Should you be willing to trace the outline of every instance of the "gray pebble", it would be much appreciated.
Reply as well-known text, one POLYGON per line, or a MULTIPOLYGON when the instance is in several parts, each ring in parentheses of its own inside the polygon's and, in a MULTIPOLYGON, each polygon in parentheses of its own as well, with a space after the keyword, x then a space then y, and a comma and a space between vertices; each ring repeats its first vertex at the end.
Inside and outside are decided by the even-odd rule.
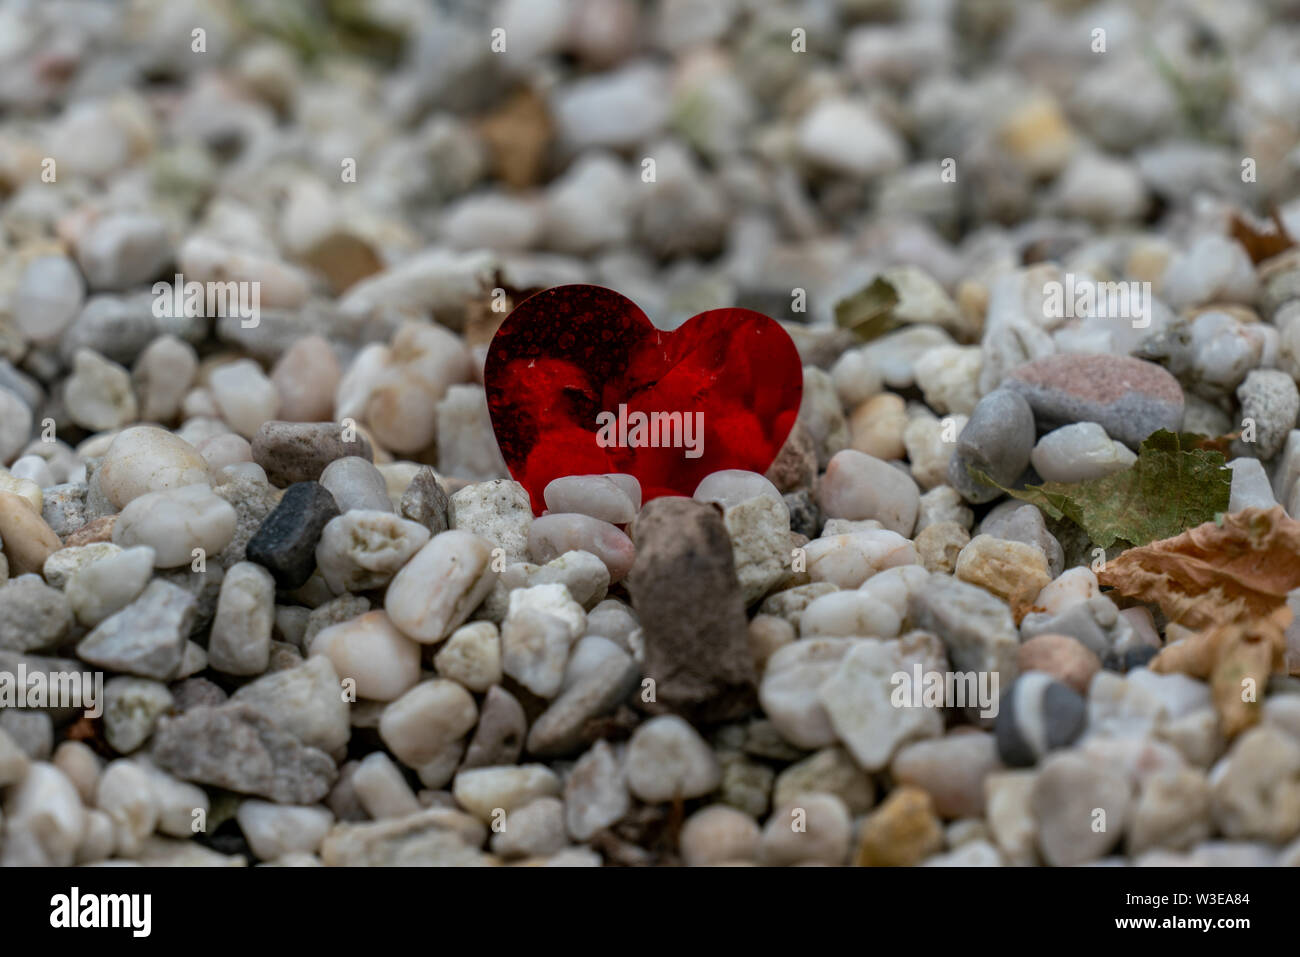
POLYGON ((77 647, 78 656, 89 663, 112 670, 143 677, 167 680, 174 676, 181 666, 196 604, 192 595, 184 589, 169 582, 155 579, 135 601, 99 624, 77 647))
POLYGON ((1028 402, 1021 396, 1007 389, 998 389, 982 397, 972 412, 970 419, 958 437, 956 449, 949 463, 948 481, 968 501, 976 504, 991 501, 1002 494, 1000 490, 976 480, 968 471, 972 468, 980 470, 1000 485, 1011 486, 1028 465, 1035 439, 1034 417, 1028 402))
POLYGON ((1083 698, 1073 689, 1041 672, 1026 672, 1019 677, 1001 699, 995 726, 998 753, 1004 763, 1012 767, 1026 767, 1034 765, 1049 752, 1070 745, 1082 734, 1087 720, 1087 707, 1083 698))
POLYGON ((425 467, 420 470, 404 492, 400 502, 400 512, 405 518, 418 522, 428 528, 434 536, 448 529, 448 509, 449 499, 439 482, 432 468, 425 467))
POLYGON ((73 622, 71 609, 63 592, 45 585, 37 574, 22 575, 0 586, 0 648, 21 652, 51 650, 61 642, 71 629, 73 622))
POLYGON ((369 461, 357 456, 347 456, 333 461, 320 473, 319 482, 333 495, 340 513, 356 510, 367 510, 389 512, 394 511, 383 474, 369 461))

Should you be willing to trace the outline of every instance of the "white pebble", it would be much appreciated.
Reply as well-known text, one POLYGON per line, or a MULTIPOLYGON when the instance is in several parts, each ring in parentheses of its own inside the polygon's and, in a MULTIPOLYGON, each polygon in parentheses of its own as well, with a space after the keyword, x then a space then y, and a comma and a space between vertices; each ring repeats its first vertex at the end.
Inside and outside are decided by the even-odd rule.
POLYGON ((496 625, 491 622, 481 621, 467 624, 457 629, 450 637, 434 658, 434 665, 439 676, 459 683, 472 692, 486 692, 489 687, 500 682, 503 674, 500 636, 496 625))
POLYGON ((227 569, 222 582, 208 646, 209 665, 215 670, 230 675, 257 675, 265 671, 269 664, 275 603, 275 581, 269 572, 260 565, 248 561, 236 563, 227 569))
POLYGON ((554 697, 560 690, 571 647, 585 629, 586 618, 583 609, 572 597, 565 586, 558 584, 545 584, 511 591, 508 611, 501 632, 502 670, 534 693, 545 698, 554 697))
POLYGON ((171 568, 189 564, 195 559, 195 549, 201 549, 203 554, 214 557, 231 542, 236 526, 236 512, 233 506, 218 496, 204 483, 149 493, 132 500, 120 513, 113 528, 113 542, 124 548, 145 545, 154 548, 156 568, 171 568))
POLYGON ((435 536, 399 571, 390 584, 385 599, 385 608, 394 624, 410 637, 422 643, 436 643, 465 621, 491 590, 499 575, 492 567, 493 551, 490 542, 468 532, 452 529, 435 536))
POLYGON ((317 568, 333 593, 358 592, 384 587, 430 539, 430 531, 419 523, 401 518, 389 511, 352 510, 333 519, 326 524, 316 549, 317 568))
POLYGON ((739 505, 755 497, 764 496, 783 506, 785 502, 780 492, 772 482, 759 473, 736 469, 728 469, 711 473, 700 482, 693 493, 695 501, 719 503, 725 509, 739 505))
POLYGON ((858 451, 849 449, 838 452, 831 459, 819 483, 818 498, 826 517, 856 520, 872 519, 880 521, 885 528, 905 536, 910 536, 916 524, 920 494, 916 484, 906 473, 882 460, 858 451))
POLYGON ((373 751, 359 762, 351 779, 351 785, 366 813, 376 820, 401 817, 421 811, 421 805, 397 765, 382 751, 373 751))
POLYGON ((92 627, 123 608, 140 595, 152 576, 155 562, 155 552, 151 547, 143 546, 117 551, 72 571, 65 584, 65 595, 78 621, 86 627, 92 627))
POLYGON ((560 477, 550 482, 544 490, 544 498, 548 511, 562 513, 580 513, 602 521, 617 525, 627 524, 635 517, 637 509, 632 500, 620 485, 609 477, 602 475, 576 475, 560 477))
POLYGON ((253 853, 261 860, 274 860, 291 853, 313 853, 320 847, 335 818, 327 808, 317 805, 284 805, 256 799, 248 799, 241 803, 236 813, 236 820, 253 853))
POLYGON ((417 684, 420 677, 420 645, 404 635, 393 625, 385 611, 375 610, 325 628, 315 635, 310 646, 309 656, 325 655, 341 680, 354 680, 356 693, 361 698, 379 701, 393 701, 417 684))
POLYGON ((1046 434, 1038 442, 1031 454, 1031 463, 1042 478, 1048 481, 1077 482, 1100 477, 1130 467, 1136 460, 1136 454, 1124 445, 1111 439, 1100 424, 1092 422, 1081 422, 1062 427, 1046 434))
MULTIPOLYGON (((127 428, 112 440, 95 475, 103 492, 115 507, 122 509, 134 499, 147 493, 193 485, 209 481, 209 470, 204 460, 188 442, 164 429, 148 426, 127 428)), ((0 390, 0 403, 3 399, 3 390, 0 390)))
POLYGON ((275 419, 279 402, 278 392, 259 364, 251 359, 241 359, 222 366, 212 371, 208 382, 214 402, 223 420, 237 433, 250 440, 264 422, 275 419))
POLYGON ((641 724, 632 735, 627 748, 626 769, 629 788, 635 796, 646 802, 655 803, 703 796, 715 790, 722 781, 721 767, 714 752, 694 728, 678 715, 661 715, 641 724))
POLYGON ((809 577, 813 581, 828 581, 842 588, 856 588, 883 569, 919 563, 913 542, 896 533, 883 528, 815 539, 804 546, 809 577))

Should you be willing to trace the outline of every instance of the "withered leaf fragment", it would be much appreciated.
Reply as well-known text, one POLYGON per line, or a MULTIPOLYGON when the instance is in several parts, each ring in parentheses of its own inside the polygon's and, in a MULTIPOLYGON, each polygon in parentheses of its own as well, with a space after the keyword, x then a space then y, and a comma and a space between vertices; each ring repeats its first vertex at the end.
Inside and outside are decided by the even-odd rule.
POLYGON ((1248 508, 1205 523, 1175 537, 1128 550, 1101 568, 1098 581, 1126 596, 1157 604, 1170 620, 1200 631, 1163 650, 1151 663, 1152 670, 1163 673, 1178 672, 1209 680, 1224 734, 1232 736, 1257 722, 1264 688, 1271 673, 1285 671, 1286 629, 1292 618, 1286 595, 1300 585, 1300 522, 1289 518, 1282 507, 1268 509, 1248 508))

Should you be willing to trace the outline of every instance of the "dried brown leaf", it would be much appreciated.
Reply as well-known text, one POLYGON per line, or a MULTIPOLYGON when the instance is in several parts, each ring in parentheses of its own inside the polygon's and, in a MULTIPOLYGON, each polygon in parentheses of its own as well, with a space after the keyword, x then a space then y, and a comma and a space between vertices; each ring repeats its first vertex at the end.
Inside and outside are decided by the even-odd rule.
POLYGON ((1292 520, 1279 505, 1269 509, 1249 508, 1194 527, 1183 534, 1127 550, 1104 566, 1099 575, 1100 582, 1130 597, 1158 604, 1169 619, 1195 629, 1246 618, 1265 618, 1275 607, 1285 604, 1287 593, 1300 586, 1300 521, 1292 520))
POLYGON ((1295 241, 1289 234, 1276 209, 1271 212, 1271 219, 1274 226, 1273 230, 1259 230, 1252 223, 1238 214, 1233 214, 1230 224, 1230 233, 1246 250, 1255 264, 1271 258, 1295 246, 1295 241))
POLYGON ((1209 681, 1222 732, 1230 738, 1258 722, 1264 689, 1272 672, 1283 672, 1286 646, 1285 631, 1292 614, 1286 605, 1281 605, 1265 616, 1217 624, 1165 648, 1151 663, 1151 670, 1160 673, 1178 672, 1209 681))
POLYGON ((1292 618, 1286 594, 1300 586, 1300 521, 1292 520, 1280 506, 1269 509, 1249 508, 1205 523, 1175 537, 1128 550, 1101 568, 1098 581, 1127 596, 1158 604, 1169 620, 1199 631, 1162 650, 1150 665, 1155 672, 1180 672, 1209 681, 1224 733, 1231 737, 1258 720, 1258 703, 1271 672, 1285 672, 1286 629, 1292 618), (1246 679, 1253 680, 1254 695, 1245 695, 1246 679))

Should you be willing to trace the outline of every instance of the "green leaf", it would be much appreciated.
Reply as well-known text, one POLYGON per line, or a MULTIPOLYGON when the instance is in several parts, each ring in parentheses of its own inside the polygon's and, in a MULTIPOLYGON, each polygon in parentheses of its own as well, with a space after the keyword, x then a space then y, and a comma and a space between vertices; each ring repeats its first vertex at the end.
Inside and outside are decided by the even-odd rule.
POLYGON ((1019 490, 1002 487, 981 472, 971 468, 971 475, 980 481, 999 488, 1013 497, 1040 507, 1051 519, 1068 520, 1081 528, 1096 547, 1109 548, 1118 542, 1141 545, 1180 534, 1187 529, 1214 519, 1217 513, 1228 511, 1232 473, 1219 452, 1194 447, 1199 437, 1160 430, 1147 438, 1141 445, 1136 463, 1126 470, 1078 483, 1049 482, 1019 490))
POLYGON ((894 317, 892 311, 899 301, 899 296, 894 286, 882 277, 878 277, 860 291, 837 302, 834 308, 835 321, 839 327, 852 330, 862 342, 866 342, 875 339, 903 324, 894 317))

